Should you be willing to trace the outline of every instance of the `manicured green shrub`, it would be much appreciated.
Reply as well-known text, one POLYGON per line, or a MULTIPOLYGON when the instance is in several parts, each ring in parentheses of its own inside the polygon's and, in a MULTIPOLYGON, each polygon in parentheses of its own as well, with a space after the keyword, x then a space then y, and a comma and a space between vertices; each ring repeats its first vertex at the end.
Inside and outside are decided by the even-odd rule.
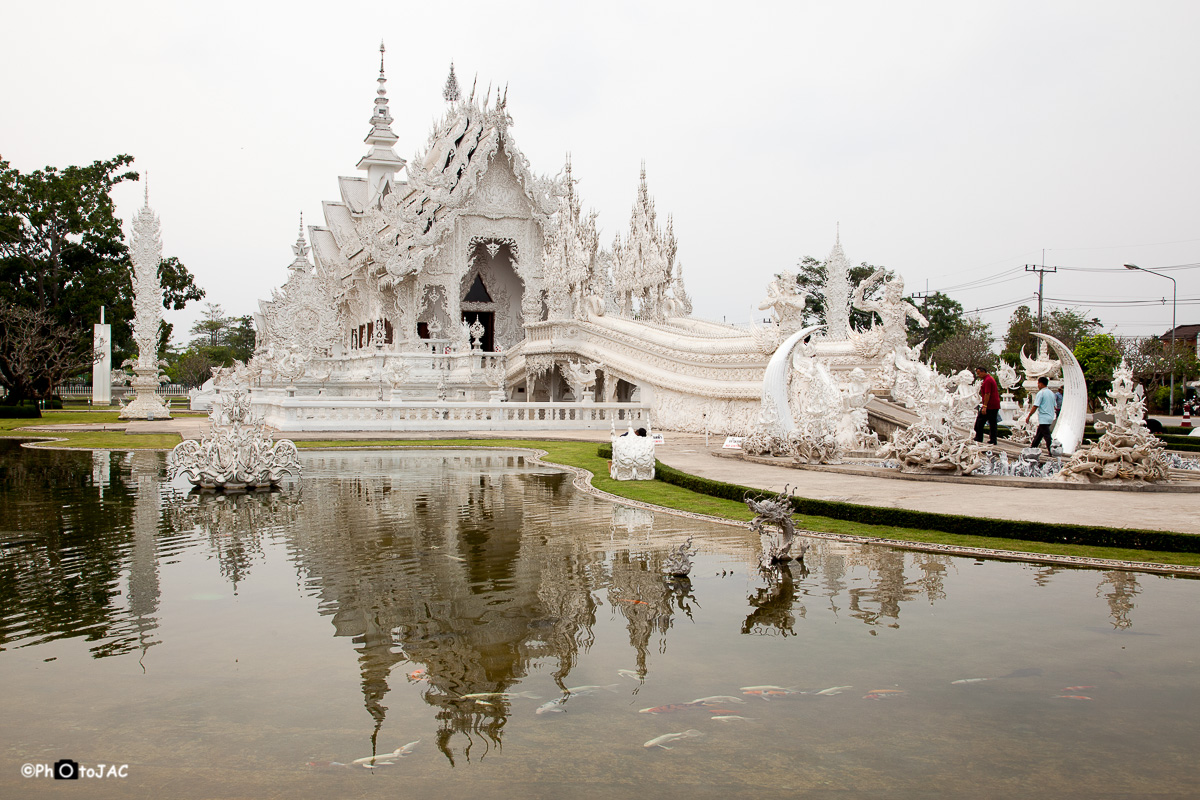
POLYGON ((41 414, 39 408, 35 405, 18 405, 14 406, 6 405, 0 405, 0 418, 40 418, 41 414))

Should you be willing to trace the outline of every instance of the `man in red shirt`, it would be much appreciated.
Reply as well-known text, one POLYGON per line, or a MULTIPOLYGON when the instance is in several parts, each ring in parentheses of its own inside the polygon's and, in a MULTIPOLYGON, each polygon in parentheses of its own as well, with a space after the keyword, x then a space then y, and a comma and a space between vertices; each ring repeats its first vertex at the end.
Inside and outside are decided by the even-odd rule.
POLYGON ((983 430, 986 423, 989 428, 989 442, 992 446, 997 444, 997 434, 1000 404, 1000 397, 996 380, 981 366, 976 366, 975 372, 980 384, 981 401, 974 428, 975 432, 974 441, 982 443, 983 439, 983 430))

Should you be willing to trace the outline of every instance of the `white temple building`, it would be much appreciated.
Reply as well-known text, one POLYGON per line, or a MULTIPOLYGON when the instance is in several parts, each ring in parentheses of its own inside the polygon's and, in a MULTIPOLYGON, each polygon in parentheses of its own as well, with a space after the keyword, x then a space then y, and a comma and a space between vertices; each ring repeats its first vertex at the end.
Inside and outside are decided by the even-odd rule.
POLYGON ((643 168, 627 231, 605 249, 598 240, 595 213, 584 213, 568 161, 555 177, 535 173, 513 138, 505 91, 461 92, 452 67, 443 91, 445 108, 423 149, 407 162, 397 152, 382 63, 359 175, 337 178, 338 199, 323 202, 324 224, 302 227, 286 283, 260 306, 256 355, 249 364, 217 375, 217 386, 239 382, 252 385, 255 410, 279 430, 605 427, 651 416, 657 428, 735 433, 748 431, 758 416, 763 371, 772 350, 748 331, 691 318, 670 217, 660 225, 643 168))

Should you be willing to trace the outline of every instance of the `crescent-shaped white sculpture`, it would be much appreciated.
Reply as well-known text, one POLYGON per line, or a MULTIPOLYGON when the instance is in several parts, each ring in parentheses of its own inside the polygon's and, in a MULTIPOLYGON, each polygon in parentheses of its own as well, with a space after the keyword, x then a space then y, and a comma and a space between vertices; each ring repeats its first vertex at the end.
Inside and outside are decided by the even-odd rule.
POLYGON ((772 417, 770 410, 774 411, 782 432, 786 434, 796 428, 791 414, 788 399, 788 382, 792 352, 796 345, 826 326, 816 325, 801 329, 786 339, 772 356, 764 373, 762 398, 763 416, 768 419, 772 417))
POLYGON ((1060 414, 1052 436, 1053 441, 1061 444, 1063 455, 1073 455, 1082 441, 1086 421, 1087 405, 1087 389, 1082 368, 1070 349, 1064 343, 1049 335, 1034 332, 1031 334, 1044 340, 1053 348, 1061 363, 1063 380, 1063 399, 1060 414))

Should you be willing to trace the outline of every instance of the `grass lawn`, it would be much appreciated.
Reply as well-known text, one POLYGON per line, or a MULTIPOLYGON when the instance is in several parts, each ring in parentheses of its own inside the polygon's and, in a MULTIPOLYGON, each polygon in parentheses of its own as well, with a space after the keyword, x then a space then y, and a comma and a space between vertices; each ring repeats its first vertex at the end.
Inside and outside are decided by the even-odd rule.
MULTIPOLYGON (((545 450, 545 461, 587 469, 593 474, 591 486, 616 496, 670 508, 738 521, 748 521, 753 516, 743 503, 713 497, 658 481, 615 481, 608 477, 608 461, 597 456, 597 442, 526 439, 459 439, 405 440, 318 440, 297 442, 299 449, 327 449, 381 447, 527 448, 545 450)), ((798 527, 814 531, 866 537, 1045 554, 1138 561, 1173 565, 1200 566, 1200 554, 1046 543, 955 534, 922 529, 863 524, 819 516, 796 515, 798 527)), ((121 431, 23 432, 17 429, 44 424, 97 423, 118 424, 117 411, 93 412, 45 411, 41 420, 0 419, 0 436, 13 437, 52 436, 66 440, 48 445, 85 449, 172 449, 180 440, 177 435, 157 434, 128 435, 121 431)))

